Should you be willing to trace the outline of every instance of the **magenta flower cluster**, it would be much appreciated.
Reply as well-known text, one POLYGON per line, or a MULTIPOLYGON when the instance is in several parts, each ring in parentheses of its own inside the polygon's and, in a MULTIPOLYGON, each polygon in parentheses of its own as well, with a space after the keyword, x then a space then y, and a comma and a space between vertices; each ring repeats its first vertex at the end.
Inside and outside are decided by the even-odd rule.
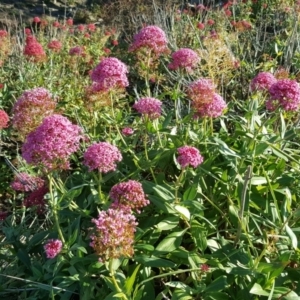
POLYGON ((138 100, 133 106, 133 108, 137 110, 140 114, 147 116, 152 120, 159 118, 161 114, 161 108, 162 102, 156 98, 146 97, 138 100))
POLYGON ((126 182, 122 182, 117 184, 112 187, 110 193, 110 197, 113 201, 111 208, 116 209, 120 209, 125 211, 130 210, 140 213, 140 209, 150 204, 149 200, 146 197, 142 187, 141 183, 134 180, 130 180, 126 182))
POLYGON ((109 209, 106 211, 101 211, 97 219, 93 219, 92 222, 96 225, 96 229, 95 234, 91 236, 91 241, 90 245, 95 251, 99 256, 99 260, 103 262, 111 258, 127 257, 131 257, 134 252, 133 246, 134 240, 134 233, 135 233, 137 224, 136 219, 130 212, 121 210, 109 209))
POLYGON ((12 189, 16 190, 14 191, 26 192, 30 192, 40 188, 43 186, 44 186, 45 182, 43 179, 35 176, 33 176, 27 173, 26 173, 23 172, 16 175, 12 183, 11 184, 12 189))
POLYGON ((155 55, 160 55, 168 51, 167 44, 168 42, 165 33, 161 28, 157 27, 158 26, 150 25, 152 26, 147 26, 141 29, 133 38, 133 42, 129 49, 129 51, 136 51, 142 49, 144 49, 148 51, 152 51, 155 55))
POLYGON ((205 78, 201 78, 189 84, 187 89, 187 93, 188 95, 194 103, 195 104, 199 103, 200 104, 211 101, 213 97, 215 90, 215 86, 212 80, 210 79, 205 78))
POLYGON ((100 90, 106 91, 111 89, 118 88, 122 89, 126 88, 129 84, 127 77, 128 69, 126 65, 118 59, 113 57, 104 58, 92 71, 91 76, 92 81, 97 82, 97 89, 100 90))
POLYGON ((275 110, 278 106, 282 108, 287 111, 295 111, 299 109, 300 103, 300 86, 296 80, 286 79, 281 79, 276 82, 269 87, 269 92, 270 96, 266 103, 267 110, 275 110))
POLYGON ((172 62, 167 67, 171 70, 175 70, 182 69, 189 73, 195 68, 196 68, 200 61, 198 54, 194 51, 188 48, 182 48, 172 54, 172 62))
POLYGON ((49 191, 48 187, 44 186, 42 186, 37 189, 34 190, 24 199, 23 204, 26 207, 32 207, 36 208, 36 210, 37 214, 41 215, 42 214, 45 212, 46 206, 45 195, 50 192, 49 191))
POLYGON ((185 167, 191 166, 194 168, 198 167, 203 161, 203 158, 198 149, 194 147, 190 146, 184 146, 177 149, 179 155, 177 158, 178 163, 179 163, 182 168, 187 168, 185 167))
POLYGON ((7 114, 4 110, 0 109, 0 130, 7 127, 8 125, 9 120, 9 116, 7 114))
POLYGON ((253 91, 268 91, 269 89, 277 80, 274 76, 274 75, 269 72, 260 72, 253 78, 250 84, 250 90, 253 91))
POLYGON ((56 107, 56 100, 47 89, 40 87, 25 91, 17 100, 13 107, 12 111, 13 115, 12 126, 17 130, 20 137, 25 138, 28 134, 39 126, 45 117, 53 114, 56 107))
POLYGON ((69 159, 70 155, 78 150, 80 140, 82 137, 82 131, 80 127, 71 123, 66 117, 56 114, 53 115, 46 117, 43 121, 43 123, 27 136, 26 140, 22 147, 22 156, 28 164, 34 164, 32 165, 42 166, 45 171, 49 171, 57 169, 69 169, 69 159))
POLYGON ((69 51, 69 55, 74 56, 83 56, 85 52, 85 51, 83 46, 76 46, 72 47, 69 51))
POLYGON ((227 107, 227 105, 222 96, 216 93, 214 93, 211 101, 207 103, 204 103, 200 106, 198 108, 196 112, 196 117, 200 116, 201 117, 209 117, 216 118, 222 115, 224 111, 227 107))
POLYGON ((63 245, 61 240, 57 239, 51 239, 47 241, 47 242, 44 246, 45 254, 46 252, 46 257, 51 259, 55 257, 61 252, 62 248, 63 245))
POLYGON ((211 79, 202 78, 193 82, 188 86, 187 91, 188 96, 192 99, 192 106, 195 111, 195 116, 206 117, 214 117, 212 118, 218 117, 222 115, 227 106, 223 98, 219 94, 215 93, 215 86, 211 79))
POLYGON ((46 59, 46 54, 41 44, 37 41, 35 37, 31 35, 30 35, 26 37, 26 42, 24 50, 24 55, 34 62, 38 62, 43 61, 46 59))
POLYGON ((111 145, 110 143, 104 142, 99 142, 101 143, 96 143, 88 147, 88 148, 84 154, 84 159, 83 164, 89 167, 89 171, 95 170, 99 170, 99 172, 103 173, 107 173, 111 171, 115 171, 117 166, 116 163, 121 161, 122 157, 121 153, 116 146, 111 145))
POLYGON ((129 136, 133 134, 134 132, 134 130, 133 129, 129 127, 126 127, 122 129, 122 134, 126 136, 129 136))

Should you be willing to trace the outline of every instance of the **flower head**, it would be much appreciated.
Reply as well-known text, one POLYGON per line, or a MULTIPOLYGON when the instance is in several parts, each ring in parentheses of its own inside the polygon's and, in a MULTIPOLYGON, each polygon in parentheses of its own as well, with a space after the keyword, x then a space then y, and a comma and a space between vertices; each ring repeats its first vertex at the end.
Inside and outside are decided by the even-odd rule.
POLYGON ((59 22, 60 21, 55 20, 57 21, 52 22, 54 23, 52 24, 54 28, 59 28, 61 26, 59 22))
POLYGON ((47 116, 52 115, 56 107, 56 100, 47 89, 40 87, 34 89, 25 91, 17 100, 13 107, 13 118, 12 123, 14 128, 17 130, 20 137, 25 138, 29 132, 33 131, 36 127, 40 125, 43 119, 47 116))
POLYGON ((0 110, 0 130, 4 128, 8 127, 9 117, 5 111, 1 109, 0 110))
POLYGON ((169 69, 173 70, 182 69, 186 70, 187 72, 191 72, 197 65, 200 61, 198 54, 194 51, 188 48, 182 48, 172 54, 172 58, 173 62, 168 65, 169 69))
POLYGON ((131 210, 135 211, 139 213, 141 208, 150 204, 149 200, 145 196, 141 183, 134 180, 128 180, 130 181, 118 183, 111 188, 110 194, 110 198, 114 201, 110 207, 114 209, 131 210))
POLYGON ((195 106, 200 105, 211 102, 214 96, 215 90, 215 86, 212 81, 211 79, 201 78, 189 84, 187 88, 187 93, 193 102, 195 106))
POLYGON ((67 25, 69 26, 73 26, 73 19, 71 18, 69 18, 66 22, 67 25))
POLYGON ((96 143, 92 145, 88 148, 84 154, 84 160, 83 164, 89 167, 89 171, 97 169, 103 173, 107 173, 111 171, 115 171, 117 166, 116 167, 116 163, 121 161, 122 157, 121 153, 118 148, 106 142, 99 142, 101 143, 96 143))
POLYGON ((62 47, 62 43, 60 41, 56 40, 52 40, 52 41, 48 43, 47 47, 55 52, 60 52, 60 51, 62 47))
POLYGON ((156 55, 160 55, 164 53, 168 50, 167 45, 167 39, 164 31, 160 28, 156 26, 152 25, 153 26, 147 26, 143 28, 135 35, 134 34, 133 43, 129 49, 129 51, 136 51, 142 48, 153 51, 156 55))
POLYGON ((132 135, 134 132, 134 130, 133 129, 129 127, 126 127, 122 129, 122 134, 126 136, 132 135))
POLYGON ((277 80, 271 73, 267 72, 260 72, 253 78, 250 84, 250 87, 251 91, 256 91, 254 90, 263 91, 268 91, 268 90, 277 80))
POLYGON ((200 165, 203 161, 203 158, 198 149, 194 147, 188 146, 184 146, 177 149, 179 155, 177 159, 178 163, 180 164, 182 168, 185 168, 189 166, 189 165, 195 168, 200 165))
POLYGON ((300 103, 300 87, 297 81, 289 79, 281 79, 276 82, 269 88, 269 92, 270 96, 266 103, 267 110, 274 110, 279 106, 283 108, 284 110, 289 111, 295 111, 299 109, 300 103))
POLYGON ((47 187, 44 185, 34 190, 25 198, 23 203, 25 207, 35 207, 37 211, 37 214, 43 214, 45 211, 46 203, 44 197, 49 191, 48 187, 47 187))
POLYGON ((28 164, 34 164, 32 165, 42 166, 44 170, 51 171, 57 169, 69 169, 69 158, 71 154, 78 150, 80 140, 82 137, 82 131, 80 127, 71 123, 67 118, 60 115, 55 114, 45 118, 40 126, 28 135, 22 147, 22 156, 28 164))
POLYGON ((101 211, 97 219, 92 220, 96 227, 95 232, 91 237, 91 241, 90 245, 95 251, 99 256, 99 260, 103 262, 111 258, 129 257, 133 256, 134 251, 133 247, 134 239, 134 234, 136 230, 137 223, 135 218, 132 214, 127 211, 119 210, 109 209, 106 211, 101 211))
POLYGON ((16 175, 12 183, 11 184, 11 188, 15 190, 15 191, 28 192, 36 190, 44 186, 45 182, 44 180, 38 177, 32 176, 26 173, 23 172, 16 175))
POLYGON ((33 18, 33 23, 40 23, 41 21, 41 19, 40 18, 36 16, 36 17, 33 18))
POLYGON ((30 35, 28 35, 26 39, 26 42, 24 50, 24 55, 28 57, 28 59, 33 61, 34 62, 40 62, 45 60, 46 58, 46 54, 41 44, 39 43, 38 42, 34 36, 30 35))
POLYGON ((216 118, 222 115, 224 111, 227 107, 226 103, 221 95, 214 93, 212 98, 210 102, 202 103, 204 104, 199 105, 199 103, 192 103, 193 108, 196 110, 196 116, 205 117, 209 117, 216 118))
POLYGON ((88 31, 92 32, 96 31, 96 25, 92 23, 88 24, 87 27, 88 31))
POLYGON ((140 114, 148 116, 151 120, 156 119, 160 117, 161 113, 161 108, 162 102, 156 98, 146 97, 138 100, 133 106, 133 108, 137 110, 140 114))
POLYGON ((44 246, 45 254, 46 252, 46 257, 51 259, 55 257, 60 253, 62 249, 62 245, 63 245, 61 240, 57 239, 51 239, 47 241, 47 242, 44 246))
POLYGON ((72 47, 69 51, 69 55, 74 56, 83 56, 85 52, 84 51, 84 47, 80 46, 76 46, 72 47))
POLYGON ((116 88, 120 88, 123 89, 129 85, 127 77, 128 70, 126 65, 118 59, 113 57, 109 57, 103 59, 93 70, 91 74, 91 79, 95 82, 97 82, 100 89, 104 90, 108 90, 116 88))

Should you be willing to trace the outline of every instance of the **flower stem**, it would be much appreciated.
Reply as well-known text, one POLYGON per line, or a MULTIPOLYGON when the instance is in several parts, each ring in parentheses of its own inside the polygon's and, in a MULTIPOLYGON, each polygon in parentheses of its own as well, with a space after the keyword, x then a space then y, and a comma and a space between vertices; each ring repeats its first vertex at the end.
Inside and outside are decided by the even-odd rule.
POLYGON ((122 297, 124 300, 128 300, 128 299, 119 286, 119 285, 114 275, 115 271, 114 273, 113 266, 113 259, 110 259, 109 264, 109 270, 110 274, 113 284, 115 287, 118 293, 122 293, 123 294, 122 297))
POLYGON ((184 167, 181 171, 181 172, 176 181, 175 186, 175 203, 179 203, 180 201, 178 197, 178 191, 181 185, 181 181, 183 177, 185 172, 185 168, 184 167))
POLYGON ((55 199, 53 192, 53 179, 52 175, 48 175, 49 183, 49 190, 51 201, 52 210, 54 218, 55 225, 59 236, 63 244, 65 244, 65 240, 61 229, 59 223, 58 215, 57 210, 57 202, 55 199))

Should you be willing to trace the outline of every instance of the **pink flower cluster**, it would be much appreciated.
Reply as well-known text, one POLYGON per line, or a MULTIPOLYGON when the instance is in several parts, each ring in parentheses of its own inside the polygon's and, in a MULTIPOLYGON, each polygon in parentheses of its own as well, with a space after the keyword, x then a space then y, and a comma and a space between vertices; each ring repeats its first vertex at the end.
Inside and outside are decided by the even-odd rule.
POLYGON ((156 98, 146 97, 138 100, 133 106, 134 110, 135 109, 141 114, 149 117, 151 120, 159 118, 161 114, 161 108, 162 102, 156 98))
POLYGON ((300 86, 296 80, 286 79, 281 79, 276 82, 269 88, 269 92, 270 96, 266 103, 267 110, 275 110, 278 106, 282 107, 285 111, 295 111, 299 109, 300 103, 300 86))
POLYGON ((96 169, 103 173, 107 173, 111 171, 115 171, 117 166, 116 163, 121 161, 122 157, 121 153, 116 146, 111 145, 110 143, 104 142, 99 142, 101 143, 96 143, 88 147, 88 148, 84 154, 84 159, 83 164, 89 167, 89 172, 96 169))
POLYGON ((8 36, 8 32, 5 30, 0 30, 0 38, 3 38, 8 36))
POLYGON ((49 48, 47 49, 51 49, 54 52, 59 53, 62 48, 62 43, 60 41, 56 40, 53 40, 49 42, 47 46, 49 48))
POLYGON ((202 78, 198 80, 193 82, 188 86, 187 93, 190 98, 191 98, 192 102, 192 106, 196 112, 196 116, 207 117, 219 117, 224 111, 227 106, 223 98, 219 94, 215 93, 215 86, 211 79, 202 78))
POLYGON ((189 165, 195 168, 200 165, 203 161, 203 158, 200 153, 198 149, 194 147, 188 146, 184 146, 177 149, 179 155, 177 159, 178 163, 180 164, 182 168, 185 168, 189 166, 189 165))
POLYGON ((277 79, 274 76, 274 75, 269 72, 260 72, 253 78, 250 84, 250 90, 253 91, 257 90, 258 91, 268 91, 272 84, 276 83, 277 79))
POLYGON ((13 126, 18 132, 19 135, 24 138, 41 123, 44 117, 51 115, 54 111, 56 107, 56 100, 47 89, 39 87, 34 89, 25 91, 17 100, 13 107, 13 118, 12 122, 13 126))
POLYGON ((45 212, 46 203, 44 197, 49 191, 49 189, 45 186, 44 185, 34 190, 25 198, 23 203, 25 207, 35 207, 37 212, 37 214, 41 215, 42 214, 45 212))
POLYGON ((39 43, 38 42, 34 36, 30 35, 26 37, 26 42, 24 50, 24 55, 28 57, 28 59, 32 60, 34 62, 40 62, 45 60, 46 58, 46 54, 41 44, 39 43))
POLYGON ((134 34, 133 42, 130 48, 129 47, 129 51, 136 51, 142 49, 147 49, 147 51, 152 51, 158 56, 168 51, 167 44, 168 42, 164 31, 160 28, 156 26, 152 25, 153 26, 147 26, 143 28, 135 35, 134 34))
POLYGON ((118 59, 113 57, 104 58, 92 71, 91 76, 92 81, 97 82, 99 89, 106 91, 111 89, 118 88, 123 89, 129 85, 127 77, 128 69, 126 65, 118 59))
POLYGON ((200 106, 198 106, 195 117, 196 116, 205 117, 209 117, 216 118, 222 115, 224 111, 227 107, 226 103, 221 95, 214 93, 211 101, 207 103, 204 103, 200 106))
POLYGON ((122 134, 126 136, 129 136, 133 134, 134 132, 134 130, 133 129, 129 127, 126 127, 122 129, 122 134))
POLYGON ((0 130, 5 128, 8 127, 9 117, 5 111, 1 109, 0 110, 0 130))
POLYGON ((28 164, 32 164, 43 167, 44 169, 49 171, 57 169, 69 169, 69 158, 71 154, 78 150, 80 140, 82 137, 82 131, 80 127, 71 123, 67 118, 60 115, 54 114, 54 115, 46 117, 43 121, 41 125, 28 135, 25 142, 22 147, 22 156, 28 164))
POLYGON ((110 198, 114 201, 111 206, 111 208, 116 209, 120 209, 124 211, 130 210, 140 213, 141 208, 150 204, 149 200, 146 197, 142 187, 141 183, 134 180, 130 180, 126 182, 122 182, 115 185, 111 188, 110 194, 110 198))
POLYGON ((190 72, 195 68, 196 68, 198 64, 200 61, 198 54, 194 51, 188 48, 182 48, 172 54, 172 60, 173 60, 168 66, 169 69, 173 70, 182 69, 188 72, 190 72))
POLYGON ((57 239, 51 239, 47 241, 47 242, 44 246, 45 254, 46 252, 46 257, 51 259, 55 257, 61 252, 62 248, 63 245, 61 240, 57 239))
POLYGON ((95 234, 91 236, 91 241, 90 245, 100 257, 99 260, 103 262, 111 258, 127 257, 131 257, 134 252, 133 246, 134 240, 134 234, 137 226, 136 219, 132 214, 127 211, 119 210, 109 209, 106 211, 101 211, 97 219, 93 219, 92 222, 96 225, 96 229, 95 234))
POLYGON ((16 175, 12 183, 11 184, 11 188, 15 190, 16 191, 26 192, 30 192, 38 189, 45 185, 45 181, 39 177, 32 176, 27 173, 25 173, 23 172, 16 175))
POLYGON ((212 81, 211 79, 201 78, 189 84, 187 91, 188 96, 190 97, 194 104, 198 104, 197 103, 201 104, 206 102, 210 102, 213 98, 213 97, 215 90, 215 86, 212 81))
POLYGON ((69 55, 74 56, 83 56, 85 54, 85 50, 83 46, 76 46, 72 47, 69 51, 69 55))

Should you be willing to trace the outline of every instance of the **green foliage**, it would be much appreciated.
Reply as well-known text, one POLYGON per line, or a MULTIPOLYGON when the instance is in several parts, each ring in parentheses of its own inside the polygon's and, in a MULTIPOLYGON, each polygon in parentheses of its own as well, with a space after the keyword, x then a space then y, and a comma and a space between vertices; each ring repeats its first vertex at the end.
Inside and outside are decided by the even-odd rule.
MULTIPOLYGON (((82 127, 85 136, 78 151, 71 158, 71 169, 46 173, 38 166, 28 166, 21 157, 22 142, 12 125, 0 131, 0 211, 8 216, 0 214, 0 296, 13 299, 126 299, 130 300, 149 299, 203 299, 207 300, 230 299, 298 299, 300 294, 299 273, 300 190, 299 111, 267 110, 265 103, 268 97, 265 92, 249 92, 250 81, 260 70, 298 80, 299 55, 296 45, 299 34, 297 5, 293 14, 284 13, 290 3, 286 1, 241 1, 229 7, 231 14, 225 14, 224 9, 209 9, 205 11, 178 13, 175 6, 159 6, 154 3, 152 8, 156 13, 156 22, 167 32, 170 51, 189 46, 201 56, 201 63, 192 73, 175 72, 168 69, 169 55, 154 57, 147 53, 147 61, 127 50, 131 42, 120 38, 122 28, 98 28, 87 37, 74 26, 74 33, 53 27, 34 28, 36 37, 46 50, 48 60, 38 63, 28 61, 12 41, 9 55, 0 54, 3 64, 0 71, 0 80, 4 85, 0 92, 0 108, 10 113, 17 99, 25 90, 40 87, 48 88, 58 99, 56 111, 82 127), (138 223, 135 233, 133 257, 111 257, 105 261, 99 261, 99 257, 90 243, 99 211, 107 211, 112 202, 110 191, 116 183, 135 180, 140 182, 150 204, 135 214, 138 223), (111 56, 119 58, 128 65, 130 86, 125 91, 91 95, 87 92, 91 82, 89 73, 99 62, 99 57, 108 56, 109 48, 111 56), (186 88, 189 83, 203 77, 212 79, 218 92, 227 100, 227 110, 219 118, 196 118, 186 88), (81 162, 88 145, 105 140, 119 148, 123 157, 116 170, 105 174, 90 170, 81 162), (31 193, 14 191, 9 185, 17 173, 26 171, 44 178, 49 190, 44 197, 45 209, 41 214, 34 205, 27 208, 24 204, 31 193), (139 115, 131 106, 143 96, 159 98, 163 104, 162 116, 155 120, 139 115), (185 145, 194 146, 205 159, 197 168, 182 168, 178 160, 178 148, 185 145), (49 239, 59 239, 64 243, 61 252, 53 258, 47 258, 44 246, 49 239), (64 41, 62 51, 56 54, 46 47, 49 41, 55 38, 64 41), (69 50, 76 45, 84 46, 85 56, 69 56, 69 50), (240 28, 232 22, 249 21, 251 28, 240 28), (121 130, 130 126, 134 132, 130 135, 124 135, 121 130), (208 19, 214 19, 215 24, 208 26, 208 19), (206 24, 203 29, 198 28, 198 23, 206 24), (217 36, 211 37, 212 30, 216 30, 217 36), (119 45, 111 43, 119 39, 119 45)), ((140 27, 138 15, 126 34, 140 27)), ((24 44, 25 36, 20 29, 20 36, 10 37, 24 44)), ((150 7, 138 6, 139 11, 150 7)))

